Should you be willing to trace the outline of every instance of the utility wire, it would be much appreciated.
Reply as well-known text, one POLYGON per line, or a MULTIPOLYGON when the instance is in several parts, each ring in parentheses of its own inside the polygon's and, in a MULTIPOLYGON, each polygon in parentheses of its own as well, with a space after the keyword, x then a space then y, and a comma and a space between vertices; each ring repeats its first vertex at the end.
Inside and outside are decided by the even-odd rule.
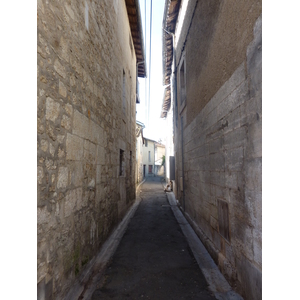
POLYGON ((148 125, 149 123, 149 119, 150 103, 151 87, 151 54, 152 46, 151 42, 152 36, 152 0, 151 0, 150 5, 150 45, 149 62, 149 80, 148 97, 148 125))
MULTIPOLYGON (((145 65, 147 65, 147 12, 146 6, 147 4, 147 0, 145 0, 144 12, 145 14, 145 65)), ((146 124, 144 125, 148 126, 147 121, 147 110, 148 106, 147 97, 147 91, 148 81, 146 77, 145 79, 145 118, 146 124)))

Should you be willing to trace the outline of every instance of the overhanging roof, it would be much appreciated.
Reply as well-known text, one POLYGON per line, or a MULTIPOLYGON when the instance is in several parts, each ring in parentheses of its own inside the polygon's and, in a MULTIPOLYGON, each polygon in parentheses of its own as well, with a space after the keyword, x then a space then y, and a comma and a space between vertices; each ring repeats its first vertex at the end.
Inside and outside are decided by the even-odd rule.
POLYGON ((138 66, 138 77, 142 77, 145 78, 146 76, 146 67, 145 56, 143 36, 141 17, 140 13, 139 0, 125 0, 131 31, 131 33, 135 50, 138 66))
POLYGON ((173 38, 172 34, 175 34, 176 23, 180 7, 181 0, 165 0, 165 7, 163 19, 162 30, 162 52, 163 74, 163 85, 167 86, 164 94, 162 107, 161 114, 161 118, 165 118, 169 109, 170 109, 171 99, 170 79, 172 71, 173 51, 173 38))

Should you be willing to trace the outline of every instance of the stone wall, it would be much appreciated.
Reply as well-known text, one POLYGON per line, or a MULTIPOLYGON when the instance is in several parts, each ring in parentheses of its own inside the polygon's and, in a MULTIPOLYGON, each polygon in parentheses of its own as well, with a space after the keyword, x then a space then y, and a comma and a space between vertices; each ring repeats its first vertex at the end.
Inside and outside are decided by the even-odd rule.
POLYGON ((37 111, 37 179, 38 183, 37 216, 37 269, 38 299, 62 299, 85 266, 95 255, 106 238, 133 202, 135 198, 135 119, 136 59, 125 5, 125 1, 110 0, 98 1, 59 1, 37 0, 37 90, 38 94, 37 111), (124 151, 123 173, 120 177, 120 150, 124 151))
POLYGON ((261 142, 262 137, 261 76, 262 61, 261 56, 261 2, 257 1, 228 2, 224 1, 191 1, 192 10, 187 9, 187 16, 181 34, 178 38, 176 51, 178 115, 174 118, 175 130, 176 180, 175 193, 187 215, 196 225, 195 229, 220 269, 231 284, 246 299, 261 299, 262 283, 262 234, 261 197, 262 193, 261 176, 262 163, 261 142), (180 64, 184 54, 186 61, 186 102, 180 106, 180 64), (199 44, 199 39, 204 42, 199 44))

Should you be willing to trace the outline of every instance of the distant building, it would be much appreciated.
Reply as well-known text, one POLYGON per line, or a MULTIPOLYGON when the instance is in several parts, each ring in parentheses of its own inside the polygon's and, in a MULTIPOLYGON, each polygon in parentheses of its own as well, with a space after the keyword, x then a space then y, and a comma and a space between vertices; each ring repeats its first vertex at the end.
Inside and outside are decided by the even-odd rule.
POLYGON ((145 127, 146 126, 142 123, 138 121, 136 121, 136 182, 137 184, 141 182, 142 182, 144 176, 143 175, 143 147, 144 143, 143 130, 145 127))
MULTIPOLYGON (((166 163, 173 153, 172 144, 174 144, 175 170, 173 190, 185 214, 221 271, 232 286, 247 300, 262 299, 262 125, 262 3, 255 0, 231 1, 166 0, 163 21, 163 83, 166 87, 160 116, 167 119, 169 136, 166 147, 166 163)), ((167 165, 167 178, 171 168, 167 165)))
POLYGON ((143 160, 142 158, 143 164, 143 177, 151 177, 155 175, 155 145, 156 141, 149 139, 144 137, 143 152, 143 160))
POLYGON ((155 151, 155 167, 154 171, 155 175, 160 176, 165 176, 165 145, 162 144, 158 142, 156 142, 154 143, 155 151))

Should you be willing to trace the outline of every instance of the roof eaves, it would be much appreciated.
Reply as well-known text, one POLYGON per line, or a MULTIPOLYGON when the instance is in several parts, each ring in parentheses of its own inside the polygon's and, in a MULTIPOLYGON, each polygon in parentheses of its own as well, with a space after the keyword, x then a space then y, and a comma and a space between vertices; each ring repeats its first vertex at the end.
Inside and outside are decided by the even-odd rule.
POLYGON ((137 61, 138 77, 140 77, 144 78, 147 76, 146 67, 146 63, 144 46, 144 42, 142 26, 141 17, 140 11, 139 0, 125 0, 126 3, 126 7, 130 25, 131 31, 132 36, 134 31, 138 35, 138 39, 134 38, 133 40, 136 56, 137 61), (129 13, 129 9, 131 9, 134 8, 134 13, 129 13), (140 49, 140 53, 137 52, 138 47, 140 49), (136 31, 135 31, 135 27, 136 27, 136 31))

